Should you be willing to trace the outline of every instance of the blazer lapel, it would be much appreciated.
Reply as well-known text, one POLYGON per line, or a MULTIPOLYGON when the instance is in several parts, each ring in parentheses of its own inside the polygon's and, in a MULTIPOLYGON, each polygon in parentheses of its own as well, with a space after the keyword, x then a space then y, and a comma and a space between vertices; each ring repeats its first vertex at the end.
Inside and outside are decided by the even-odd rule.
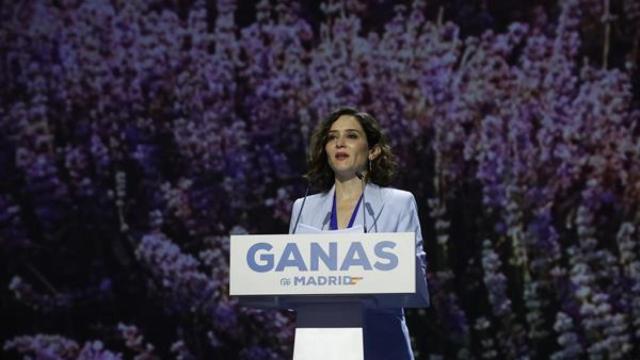
POLYGON ((313 225, 319 229, 324 230, 328 230, 330 225, 331 210, 332 210, 334 194, 335 194, 335 183, 330 190, 320 195, 319 202, 317 208, 318 213, 313 215, 313 219, 316 221, 313 225))
POLYGON ((364 211, 366 211, 367 223, 367 232, 371 232, 372 230, 375 232, 379 232, 378 221, 379 219, 385 204, 382 192, 383 192, 382 188, 372 183, 367 183, 365 190, 365 202, 364 211))

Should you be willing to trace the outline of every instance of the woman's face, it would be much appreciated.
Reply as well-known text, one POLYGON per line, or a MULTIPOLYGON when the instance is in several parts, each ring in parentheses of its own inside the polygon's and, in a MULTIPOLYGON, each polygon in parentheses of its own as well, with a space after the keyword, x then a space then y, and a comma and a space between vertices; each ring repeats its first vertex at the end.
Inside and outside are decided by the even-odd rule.
POLYGON ((342 115, 332 124, 327 135, 327 140, 325 148, 329 164, 337 179, 348 179, 355 176, 356 171, 365 169, 366 167, 369 154, 369 147, 365 132, 359 122, 355 117, 348 115, 342 115))

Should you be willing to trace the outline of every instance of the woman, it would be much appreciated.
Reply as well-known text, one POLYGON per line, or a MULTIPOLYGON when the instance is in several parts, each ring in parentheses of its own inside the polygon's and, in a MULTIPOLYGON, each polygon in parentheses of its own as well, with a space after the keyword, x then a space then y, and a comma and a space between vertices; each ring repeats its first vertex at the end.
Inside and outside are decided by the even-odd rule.
MULTIPOLYGON (((359 226, 366 232, 415 232, 419 269, 424 275, 425 267, 425 256, 422 245, 422 237, 415 199, 411 193, 388 187, 395 170, 395 161, 389 145, 377 122, 371 115, 347 107, 331 113, 315 131, 311 141, 309 162, 310 168, 306 175, 311 184, 322 189, 321 193, 298 199, 294 203, 290 225, 290 233, 295 233, 300 226, 309 226, 322 230, 335 230, 359 226)), ((413 359, 409 336, 402 309, 368 309, 364 315, 364 347, 365 359, 413 359)))

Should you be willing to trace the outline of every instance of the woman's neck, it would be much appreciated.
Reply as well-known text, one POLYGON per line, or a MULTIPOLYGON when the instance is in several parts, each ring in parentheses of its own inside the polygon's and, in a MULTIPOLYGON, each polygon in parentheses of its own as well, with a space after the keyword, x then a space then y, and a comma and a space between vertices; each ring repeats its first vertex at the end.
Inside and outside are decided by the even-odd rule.
POLYGON ((354 176, 353 178, 346 180, 341 180, 336 178, 335 183, 336 199, 339 201, 358 199, 362 193, 363 189, 363 182, 359 178, 354 176))

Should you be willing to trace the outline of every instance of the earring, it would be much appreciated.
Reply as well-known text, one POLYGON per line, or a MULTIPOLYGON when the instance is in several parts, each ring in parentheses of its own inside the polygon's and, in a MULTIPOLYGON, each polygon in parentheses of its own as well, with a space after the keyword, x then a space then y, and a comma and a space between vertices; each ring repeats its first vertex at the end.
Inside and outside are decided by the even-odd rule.
POLYGON ((369 173, 373 172, 372 171, 372 162, 371 160, 368 162, 369 166, 369 173))

